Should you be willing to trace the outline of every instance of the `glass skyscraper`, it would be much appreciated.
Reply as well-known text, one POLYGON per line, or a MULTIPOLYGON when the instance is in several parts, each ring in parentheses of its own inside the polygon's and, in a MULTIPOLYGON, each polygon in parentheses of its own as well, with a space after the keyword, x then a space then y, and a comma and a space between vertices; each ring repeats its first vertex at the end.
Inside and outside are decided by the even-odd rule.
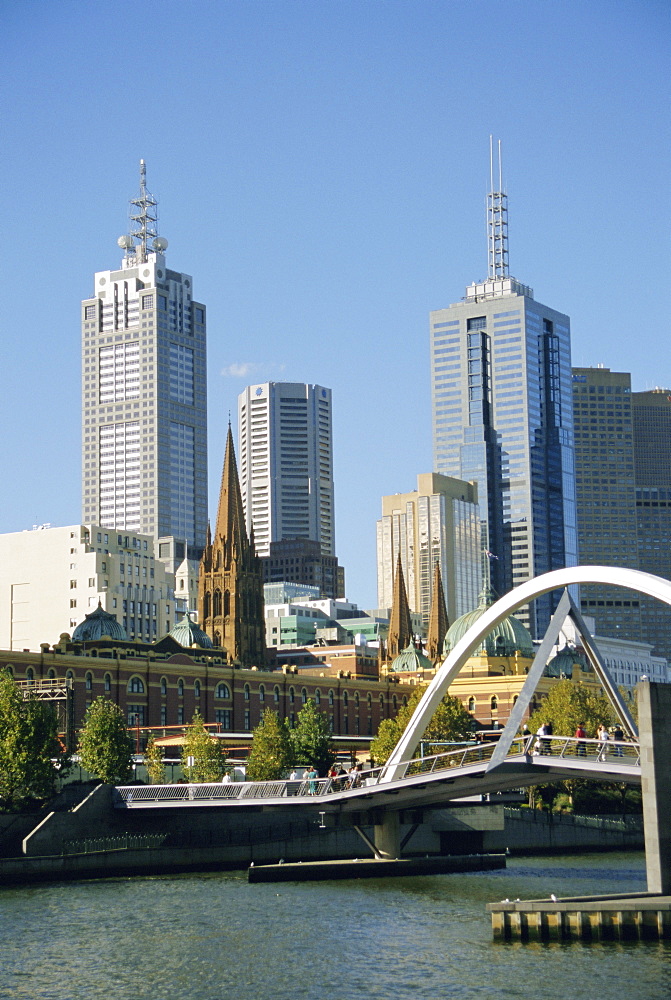
MULTIPOLYGON (((487 280, 469 285, 462 301, 430 314, 433 447, 435 472, 476 483, 482 519, 483 563, 489 565, 492 588, 500 595, 530 578, 577 562, 573 425, 569 317, 536 301, 532 290, 508 274, 507 223, 507 196, 493 183, 488 199, 489 269, 487 280)), ((518 614, 536 637, 543 634, 559 595, 549 593, 518 614)))
POLYGON ((146 189, 145 162, 141 160, 140 195, 131 201, 131 232, 117 240, 124 254, 120 268, 95 273, 94 294, 82 302, 82 519, 105 528, 138 532, 163 540, 157 553, 175 566, 185 557, 197 559, 206 540, 207 508, 206 326, 204 305, 193 300, 191 276, 167 268, 165 254, 168 242, 157 234, 156 201, 146 189))

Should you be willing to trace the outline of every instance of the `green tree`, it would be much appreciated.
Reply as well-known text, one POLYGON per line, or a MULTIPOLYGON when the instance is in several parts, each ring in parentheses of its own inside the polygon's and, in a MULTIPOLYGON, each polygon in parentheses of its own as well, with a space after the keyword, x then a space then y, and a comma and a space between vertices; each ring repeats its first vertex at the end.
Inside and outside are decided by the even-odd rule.
POLYGON ((219 781, 225 772, 225 757, 221 743, 211 735, 206 728, 202 717, 197 710, 193 717, 183 745, 182 756, 182 769, 189 782, 212 782, 219 781), (193 764, 189 764, 189 758, 193 758, 193 764))
POLYGON ((122 710, 117 704, 100 696, 88 707, 80 734, 78 747, 82 765, 105 784, 121 784, 130 779, 132 768, 133 740, 129 734, 122 710))
POLYGON ((316 705, 313 699, 309 699, 298 714, 296 727, 289 731, 293 752, 293 764, 301 766, 313 765, 320 775, 325 775, 335 759, 335 752, 331 744, 332 737, 329 718, 327 714, 317 710, 316 705))
POLYGON ((260 724, 254 729, 246 773, 248 779, 253 781, 280 780, 293 763, 293 748, 289 730, 285 720, 280 721, 277 713, 270 709, 265 709, 260 724))
POLYGON ((53 795, 58 771, 54 764, 67 765, 68 757, 57 735, 57 717, 51 705, 37 700, 32 694, 24 698, 23 691, 18 687, 9 671, 3 668, 0 672, 0 806, 6 810, 16 810, 32 800, 42 801, 53 795))
POLYGON ((578 725, 582 723, 589 737, 595 737, 597 728, 601 722, 608 725, 616 720, 610 703, 605 696, 592 687, 581 683, 576 683, 570 680, 561 680, 554 684, 540 706, 531 716, 528 723, 531 732, 536 732, 543 722, 550 721, 555 735, 573 736, 578 725))
MULTIPOLYGON (((422 738, 425 743, 440 743, 465 740, 472 737, 473 729, 473 718, 464 707, 460 699, 447 694, 439 704, 422 738)), ((425 690, 425 686, 416 687, 406 705, 402 706, 394 719, 383 720, 379 726, 377 735, 371 744, 371 756, 378 765, 387 761, 406 728, 425 690)), ((440 751, 441 747, 436 747, 436 752, 440 751)))
POLYGON ((144 754, 144 760, 151 784, 163 784, 165 777, 165 768, 162 749, 156 743, 153 734, 150 734, 144 754))

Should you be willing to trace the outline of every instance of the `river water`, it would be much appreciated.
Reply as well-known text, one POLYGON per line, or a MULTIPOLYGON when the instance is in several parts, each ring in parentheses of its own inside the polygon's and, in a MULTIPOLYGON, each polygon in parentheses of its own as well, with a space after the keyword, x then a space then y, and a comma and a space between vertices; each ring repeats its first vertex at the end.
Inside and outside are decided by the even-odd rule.
POLYGON ((549 1000, 619 998, 653 1000, 671 997, 671 946, 667 943, 545 944, 493 943, 486 901, 645 890, 644 856, 638 853, 509 858, 506 871, 468 874, 309 883, 247 884, 245 872, 106 880, 0 888, 0 997, 21 1000, 315 1000, 437 1000, 455 998, 549 1000))

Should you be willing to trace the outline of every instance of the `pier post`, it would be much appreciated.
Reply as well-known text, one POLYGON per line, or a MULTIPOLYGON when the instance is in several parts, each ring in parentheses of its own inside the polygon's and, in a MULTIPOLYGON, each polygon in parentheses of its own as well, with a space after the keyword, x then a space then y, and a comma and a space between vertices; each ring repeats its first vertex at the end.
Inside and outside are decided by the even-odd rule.
POLYGON ((671 769, 668 764, 671 759, 671 684, 642 682, 637 685, 641 763, 641 780, 643 807, 647 884, 648 891, 666 895, 671 894, 671 828, 669 824, 669 810, 671 803, 671 769))
POLYGON ((396 859, 400 857, 401 850, 400 845, 400 827, 398 811, 386 810, 374 825, 374 840, 376 852, 381 859, 396 859))

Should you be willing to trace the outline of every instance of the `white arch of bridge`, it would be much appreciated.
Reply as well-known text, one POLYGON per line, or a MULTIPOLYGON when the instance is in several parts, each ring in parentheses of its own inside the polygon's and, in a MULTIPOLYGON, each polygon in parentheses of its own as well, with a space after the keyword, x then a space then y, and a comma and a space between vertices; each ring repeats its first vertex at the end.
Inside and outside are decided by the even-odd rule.
MULTIPOLYGON (((595 583, 621 587, 637 591, 671 605, 671 582, 651 574, 627 568, 602 566, 575 566, 552 571, 523 583, 490 606, 454 647, 441 666, 422 697, 403 735, 388 761, 381 782, 392 781, 402 773, 401 766, 411 759, 437 707, 455 678, 484 637, 506 617, 530 601, 548 592, 577 584, 595 583)), ((547 657, 565 618, 569 613, 582 626, 580 630, 585 638, 592 663, 601 675, 607 694, 622 716, 627 719, 628 713, 595 647, 590 643, 578 611, 566 591, 562 598, 530 671, 525 686, 533 693, 547 661, 547 657)), ((518 698, 518 712, 514 710, 501 738, 500 752, 493 757, 491 766, 496 766, 505 754, 525 706, 518 698)))

